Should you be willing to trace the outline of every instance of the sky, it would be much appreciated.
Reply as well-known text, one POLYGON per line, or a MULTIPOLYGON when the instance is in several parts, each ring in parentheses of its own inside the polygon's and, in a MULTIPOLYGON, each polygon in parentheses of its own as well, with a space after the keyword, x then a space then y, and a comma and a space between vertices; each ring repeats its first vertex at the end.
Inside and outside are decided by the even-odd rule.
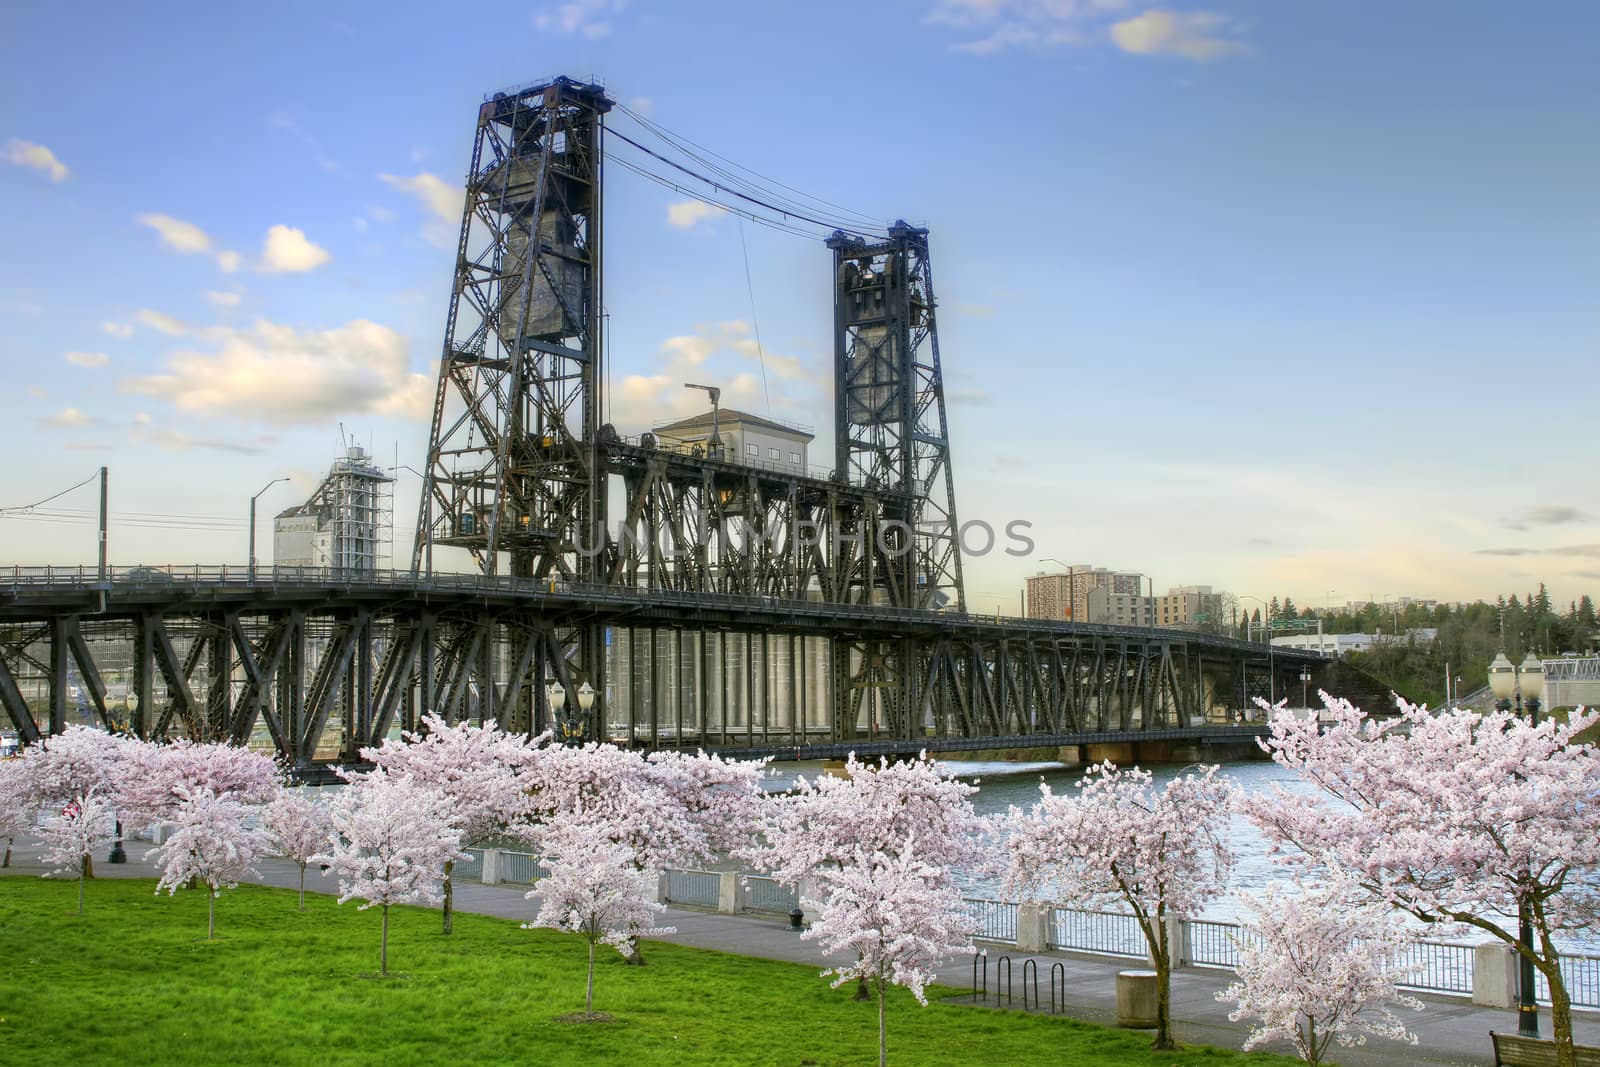
MULTIPOLYGON (((250 496, 265 484, 263 517, 304 498, 347 440, 396 465, 396 557, 408 563, 423 455, 478 103, 492 92, 561 73, 599 81, 626 108, 766 176, 869 217, 929 226, 958 509, 963 522, 1031 523, 1032 552, 967 556, 968 603, 1014 612, 1023 577, 1064 561, 1146 572, 1157 590, 1188 583, 1315 605, 1402 596, 1469 600, 1546 583, 1558 605, 1600 587, 1600 7, 1584 2, 1277 3, 1266 0, 964 0, 766 5, 581 0, 443 12, 436 4, 8 4, 0 18, 0 406, 13 461, 0 483, 0 507, 26 506, 110 467, 112 563, 243 563, 250 496)), ((625 433, 696 409, 687 379, 723 385, 727 405, 831 431, 830 256, 825 246, 715 212, 613 166, 605 195, 610 419, 625 433)), ((0 565, 93 563, 93 484, 52 501, 49 515, 0 515, 0 565)))

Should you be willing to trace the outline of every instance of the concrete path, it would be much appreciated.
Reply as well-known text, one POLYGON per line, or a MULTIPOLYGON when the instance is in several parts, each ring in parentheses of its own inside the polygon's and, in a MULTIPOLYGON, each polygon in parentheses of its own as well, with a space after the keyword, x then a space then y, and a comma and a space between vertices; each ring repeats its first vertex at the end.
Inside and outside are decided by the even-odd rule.
MULTIPOLYGON (((1376 1067, 1386 1065, 1493 1065, 1489 1031, 1516 1032, 1515 1011, 1478 1008, 1464 998, 1424 995, 1425 1010, 1420 1013, 1402 1009, 1405 1023, 1420 1039, 1415 1047, 1384 1041, 1334 1052, 1333 1058, 1344 1067, 1376 1067)), ((780 918, 747 914, 730 915, 670 906, 661 921, 677 931, 666 941, 735 954, 807 964, 822 968, 830 962, 813 942, 803 939, 780 918)), ((1179 1042, 1240 1048, 1249 1025, 1227 1021, 1228 1006, 1215 1000, 1215 994, 1232 980, 1228 971, 1188 968, 1172 976, 1172 1013, 1179 1042)), ((1065 970, 1066 1004, 1062 1014, 1082 1020, 1114 1025, 1114 975, 1131 964, 1073 953, 1039 953, 1032 956, 1037 962, 1041 994, 1048 1008, 1050 965, 1060 960, 1065 970)), ((454 887, 457 910, 525 921, 532 918, 536 905, 525 898, 526 887, 462 883, 454 887)), ((127 847, 130 863, 115 866, 98 859, 95 869, 98 877, 156 878, 155 866, 144 859, 151 846, 142 840, 127 847)), ((1023 957, 1004 945, 988 945, 991 998, 972 1010, 992 1010, 999 956, 1011 955, 1017 1011, 1021 1009, 1023 957)), ((298 885, 298 868, 286 861, 271 860, 262 863, 259 884, 293 889, 298 885)), ((44 870, 37 847, 21 846, 14 850, 12 867, 0 874, 39 876, 44 870)), ((964 990, 971 989, 971 958, 950 962, 939 974, 942 984, 964 990)), ((1580 1044, 1600 1045, 1600 1012, 1578 1011, 1575 1037, 1580 1044)), ((336 881, 316 870, 307 871, 307 891, 337 893, 336 881)), ((1541 1035, 1550 1036, 1548 1010, 1541 1013, 1541 1035)))

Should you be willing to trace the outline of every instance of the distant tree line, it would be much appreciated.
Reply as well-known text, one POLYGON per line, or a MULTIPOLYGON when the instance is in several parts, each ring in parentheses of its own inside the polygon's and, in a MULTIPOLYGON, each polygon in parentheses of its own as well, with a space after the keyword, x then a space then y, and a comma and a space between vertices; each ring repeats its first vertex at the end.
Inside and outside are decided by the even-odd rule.
POLYGON ((1592 650, 1598 633, 1594 600, 1587 593, 1558 611, 1542 582, 1534 593, 1498 597, 1494 602, 1481 601, 1463 606, 1441 604, 1434 606, 1368 603, 1358 611, 1299 609, 1290 597, 1271 598, 1264 614, 1260 608, 1239 619, 1237 636, 1260 636, 1264 616, 1277 632, 1303 632, 1296 622, 1313 629, 1320 618, 1323 632, 1331 634, 1360 633, 1395 636, 1366 652, 1351 655, 1351 662, 1407 693, 1436 706, 1444 700, 1447 664, 1450 677, 1461 679, 1458 691, 1464 695, 1487 683, 1487 665, 1501 649, 1516 663, 1530 650, 1542 658, 1592 650), (1437 629, 1433 640, 1411 635, 1414 630, 1437 629))

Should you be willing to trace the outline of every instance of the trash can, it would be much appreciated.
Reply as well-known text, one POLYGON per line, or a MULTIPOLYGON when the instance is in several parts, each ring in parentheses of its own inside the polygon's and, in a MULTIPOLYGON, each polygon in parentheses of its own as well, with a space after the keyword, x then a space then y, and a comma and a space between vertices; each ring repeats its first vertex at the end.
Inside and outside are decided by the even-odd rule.
POLYGON ((1157 1024, 1157 973, 1150 970, 1132 970, 1119 972, 1116 977, 1116 1017, 1117 1025, 1130 1028, 1155 1028, 1157 1024))

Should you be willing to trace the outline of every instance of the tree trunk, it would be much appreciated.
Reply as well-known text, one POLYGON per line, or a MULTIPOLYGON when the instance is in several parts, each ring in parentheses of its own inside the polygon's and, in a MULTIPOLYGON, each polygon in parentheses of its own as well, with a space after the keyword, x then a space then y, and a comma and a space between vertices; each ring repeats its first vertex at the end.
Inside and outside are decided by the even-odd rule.
POLYGON ((594 940, 589 940, 588 945, 588 964, 586 990, 585 1014, 586 1018, 591 1017, 593 1013, 593 997, 594 979, 595 949, 594 940))
POLYGON ((867 977, 864 974, 859 977, 857 987, 853 999, 856 1001, 866 1001, 871 999, 872 995, 871 988, 867 977))
POLYGON ((81 916, 84 911, 84 877, 80 875, 78 890, 78 909, 77 914, 81 916))
POLYGON ((879 1067, 886 1067, 886 1027, 885 1004, 885 989, 883 980, 880 976, 877 980, 879 1059, 879 1067))
POLYGON ((8 838, 6 844, 4 856, 4 862, 0 866, 1 867, 9 868, 11 859, 13 839, 8 838))
POLYGON ((1546 970, 1542 959, 1539 969, 1546 977, 1550 995, 1552 1035, 1555 1046, 1557 1067, 1576 1067, 1570 996, 1565 987, 1564 979, 1560 973, 1559 964, 1546 970))
POLYGON ((380 975, 387 976, 387 943, 389 924, 389 904, 383 904, 382 909, 381 943, 380 952, 380 975))
POLYGON ((1177 1046, 1172 1036, 1170 1016, 1170 964, 1163 949, 1156 960, 1157 990, 1157 1026, 1156 1035, 1152 1045, 1153 1050, 1175 1050, 1177 1046))
POLYGON ((304 884, 306 863, 299 863, 299 911, 304 912, 305 908, 304 897, 305 899, 305 888, 304 884))
POLYGON ((208 899, 208 940, 215 940, 215 905, 216 895, 214 889, 207 893, 208 899))
POLYGON ((443 934, 450 935, 453 931, 453 884, 452 879, 453 861, 447 861, 444 866, 443 895, 443 934))
POLYGON ((93 857, 86 853, 82 856, 81 871, 81 877, 90 879, 94 878, 94 872, 92 858, 93 857))
POLYGON ((640 948, 640 942, 637 936, 629 936, 628 945, 632 951, 623 958, 626 966, 646 966, 646 961, 640 948))

